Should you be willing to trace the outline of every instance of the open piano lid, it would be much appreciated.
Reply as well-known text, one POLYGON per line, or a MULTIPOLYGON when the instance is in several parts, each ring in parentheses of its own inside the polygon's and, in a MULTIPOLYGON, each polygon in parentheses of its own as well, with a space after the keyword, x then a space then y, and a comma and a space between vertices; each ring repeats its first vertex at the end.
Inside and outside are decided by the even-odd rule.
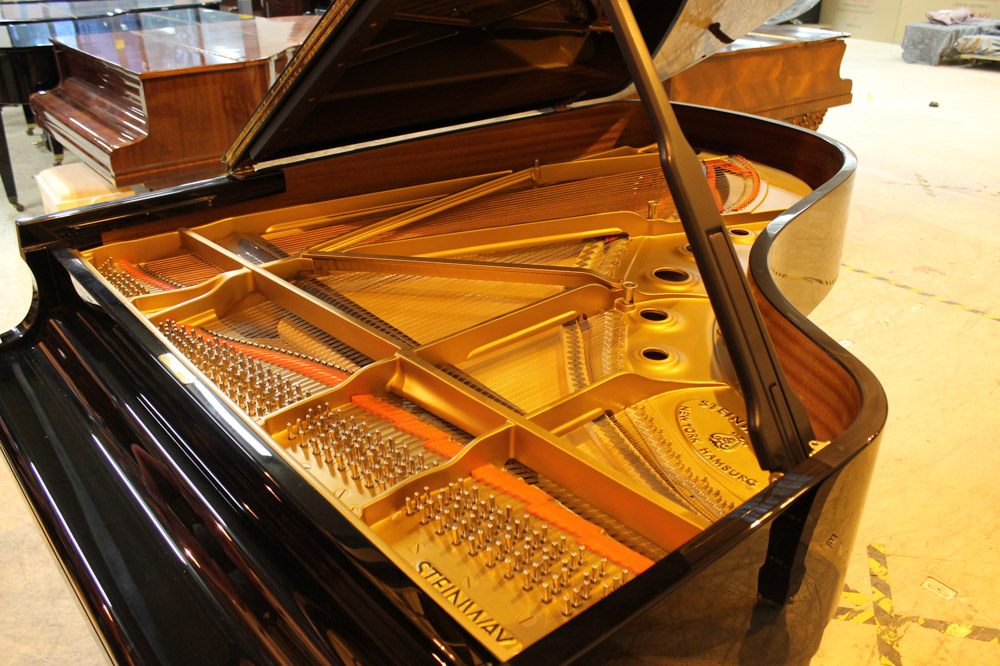
MULTIPOLYGON (((631 79, 598 0, 340 0, 333 5, 280 76, 225 155, 230 171, 237 173, 338 148, 524 112, 553 108, 619 94, 629 86, 631 79)), ((661 79, 676 74, 757 26, 790 0, 769 0, 748 5, 705 0, 635 0, 631 3, 648 49, 657 54, 656 65, 661 79)))

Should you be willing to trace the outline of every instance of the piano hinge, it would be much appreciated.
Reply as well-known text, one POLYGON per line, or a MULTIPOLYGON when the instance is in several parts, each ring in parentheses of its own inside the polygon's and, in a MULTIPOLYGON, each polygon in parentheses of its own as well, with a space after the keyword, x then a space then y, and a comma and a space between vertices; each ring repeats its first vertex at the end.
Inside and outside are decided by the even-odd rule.
POLYGON ((830 444, 832 442, 828 441, 811 440, 809 443, 811 450, 811 454, 815 454, 830 444))
POLYGON ((251 175, 256 172, 255 166, 252 164, 246 164, 242 165, 236 166, 230 171, 231 175, 238 178, 245 177, 251 175))

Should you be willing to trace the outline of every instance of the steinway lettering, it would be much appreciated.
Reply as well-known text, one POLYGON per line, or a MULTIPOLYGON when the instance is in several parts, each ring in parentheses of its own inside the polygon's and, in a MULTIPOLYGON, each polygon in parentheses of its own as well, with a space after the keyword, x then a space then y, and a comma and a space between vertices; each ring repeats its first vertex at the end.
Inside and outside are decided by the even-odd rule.
POLYGON ((744 432, 748 434, 748 426, 747 422, 744 418, 725 407, 714 402, 706 400, 701 400, 699 406, 719 414, 732 424, 744 432))
POLYGON ((755 487, 759 484, 757 480, 747 476, 736 469, 727 463, 706 446, 698 450, 698 452, 704 460, 715 466, 721 471, 736 480, 751 488, 755 487))
POLYGON ((430 562, 422 561, 417 564, 417 569, 421 576, 449 602, 478 627, 484 631, 498 643, 510 647, 516 644, 516 638, 511 634, 505 631, 501 624, 478 605, 454 583, 433 566, 430 562))
POLYGON ((682 431, 685 437, 694 445, 699 445, 701 442, 698 432, 692 421, 690 407, 683 405, 678 408, 678 420, 682 431))

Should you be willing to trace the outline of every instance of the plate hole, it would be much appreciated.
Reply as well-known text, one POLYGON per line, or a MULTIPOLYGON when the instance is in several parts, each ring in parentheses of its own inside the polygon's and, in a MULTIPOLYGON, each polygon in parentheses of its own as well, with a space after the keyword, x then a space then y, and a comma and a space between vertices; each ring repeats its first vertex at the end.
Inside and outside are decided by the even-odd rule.
POLYGON ((640 312, 640 316, 646 320, 658 322, 667 320, 669 318, 669 314, 661 310, 651 309, 645 309, 640 312))
POLYGON ((729 229, 729 233, 734 236, 746 237, 751 235, 751 232, 749 230, 740 228, 729 229))
POLYGON ((641 352, 643 357, 649 360, 658 361, 664 361, 668 359, 670 355, 665 351, 655 348, 647 348, 641 352))
POLYGON ((688 280, 689 276, 687 272, 679 269, 669 268, 662 268, 654 271, 654 276, 659 279, 668 282, 683 282, 688 280))

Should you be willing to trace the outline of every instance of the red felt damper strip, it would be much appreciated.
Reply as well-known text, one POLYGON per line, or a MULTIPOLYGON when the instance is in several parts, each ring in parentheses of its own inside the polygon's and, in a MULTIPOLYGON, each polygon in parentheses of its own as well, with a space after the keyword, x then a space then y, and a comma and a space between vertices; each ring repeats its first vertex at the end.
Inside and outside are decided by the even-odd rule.
POLYGON ((351 397, 352 403, 365 410, 389 421, 398 429, 411 434, 421 439, 421 444, 424 448, 451 459, 463 449, 460 445, 450 440, 446 433, 422 421, 411 413, 366 394, 359 394, 351 397))
POLYGON ((543 504, 535 504, 528 507, 527 511, 546 522, 557 526, 563 530, 581 538, 600 534, 601 528, 555 503, 548 502, 543 504))
POLYGON ((301 359, 282 352, 263 349, 250 345, 219 338, 207 332, 181 323, 186 330, 194 332, 205 340, 216 340, 234 350, 257 359, 295 372, 331 387, 337 386, 348 378, 347 374, 317 363, 305 359, 301 359))
POLYGON ((491 465, 487 464, 471 470, 471 474, 479 480, 494 486, 500 490, 521 500, 529 505, 545 503, 553 498, 543 491, 491 465))
POLYGON ((177 287, 157 279, 145 273, 124 259, 120 259, 115 262, 119 268, 139 280, 157 288, 168 291, 177 289, 177 287))
POLYGON ((654 562, 620 543, 614 539, 604 534, 595 534, 581 539, 578 543, 588 549, 614 562, 636 574, 640 573, 652 566, 654 562))
POLYGON ((462 451, 462 446, 449 439, 440 438, 421 442, 424 447, 447 458, 452 458, 462 451))

